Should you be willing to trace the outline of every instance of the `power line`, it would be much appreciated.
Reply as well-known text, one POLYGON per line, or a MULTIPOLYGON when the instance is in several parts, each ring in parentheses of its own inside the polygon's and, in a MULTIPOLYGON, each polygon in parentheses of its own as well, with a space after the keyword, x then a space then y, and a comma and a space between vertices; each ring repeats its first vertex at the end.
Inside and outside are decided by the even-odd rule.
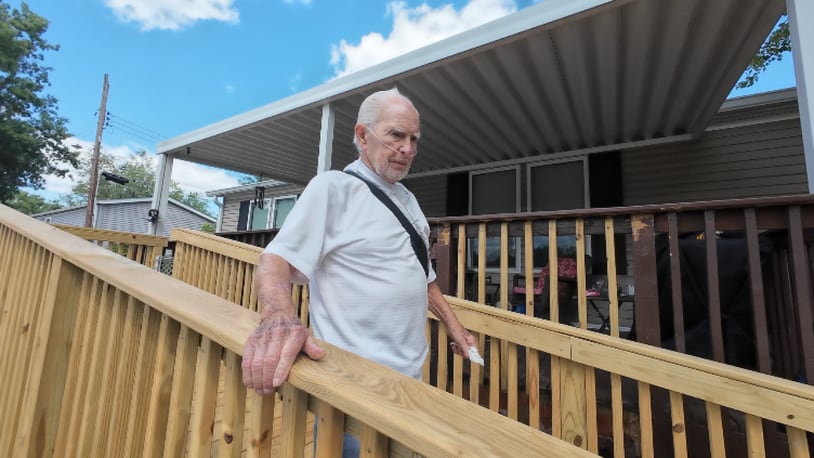
POLYGON ((118 126, 119 128, 128 129, 133 132, 138 132, 143 136, 160 140, 165 140, 167 136, 154 130, 143 126, 137 123, 110 112, 107 112, 107 125, 118 126))
POLYGON ((108 123, 106 126, 114 131, 118 131, 129 136, 135 137, 148 143, 157 143, 164 140, 165 138, 153 136, 131 128, 129 126, 116 124, 117 123, 108 123))

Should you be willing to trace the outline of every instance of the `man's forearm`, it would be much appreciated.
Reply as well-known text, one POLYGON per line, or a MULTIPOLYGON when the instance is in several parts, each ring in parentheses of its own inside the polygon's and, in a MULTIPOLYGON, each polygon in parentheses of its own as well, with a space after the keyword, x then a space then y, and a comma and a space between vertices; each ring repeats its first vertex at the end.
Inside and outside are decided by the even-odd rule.
POLYGON ((266 253, 261 256, 255 275, 255 288, 262 319, 282 314, 296 314, 296 307, 293 303, 291 291, 291 267, 282 257, 266 253))
POLYGON ((440 289, 436 283, 433 282, 428 285, 428 299, 430 311, 444 324, 448 331, 453 332, 459 329, 463 331, 463 327, 460 323, 451 307, 444 297, 440 289))

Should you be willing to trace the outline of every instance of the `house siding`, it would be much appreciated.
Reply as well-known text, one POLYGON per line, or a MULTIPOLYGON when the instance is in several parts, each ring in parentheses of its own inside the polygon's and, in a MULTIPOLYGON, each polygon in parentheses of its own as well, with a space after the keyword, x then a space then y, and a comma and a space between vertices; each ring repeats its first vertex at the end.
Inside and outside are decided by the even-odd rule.
POLYGON ((224 196, 223 209, 223 214, 221 224, 221 231, 229 232, 238 230, 237 227, 239 216, 240 202, 247 200, 253 199, 253 193, 245 192, 247 193, 237 193, 224 196))
POLYGON ((799 119, 787 119, 774 122, 746 125, 739 127, 708 131, 697 141, 623 152, 622 157, 624 204, 630 205, 785 195, 807 192, 807 181, 799 119))
POLYGON ((423 211, 427 217, 439 217, 446 216, 446 206, 447 186, 446 175, 439 175, 417 178, 406 178, 403 183, 416 197, 423 211))
POLYGON ((34 216, 38 219, 49 222, 52 224, 61 224, 75 226, 84 226, 86 214, 86 208, 76 208, 62 212, 39 216, 34 216))
MULTIPOLYGON (((149 234, 149 223, 147 219, 147 213, 151 206, 151 200, 141 202, 122 202, 98 205, 95 226, 99 229, 114 230, 134 233, 149 234)), ((169 201, 167 212, 163 217, 165 222, 163 226, 166 230, 156 235, 167 236, 172 228, 184 228, 196 230, 200 230, 203 225, 207 223, 214 226, 215 221, 203 217, 169 201)), ((84 226, 86 208, 78 208, 61 212, 34 216, 42 221, 49 221, 53 224, 63 224, 75 226, 84 226)))
MULTIPOLYGON (((433 176, 413 179, 405 179, 403 183, 416 197, 424 212, 429 217, 446 215, 446 176, 433 176)), ((221 231, 229 232, 238 230, 240 203, 244 201, 249 201, 255 198, 254 190, 225 195, 221 231)), ((305 187, 297 185, 286 185, 267 189, 264 195, 266 199, 280 196, 299 195, 305 187)))
MULTIPOLYGON (((171 228, 186 228, 194 230, 201 230, 204 224, 209 224, 212 228, 214 230, 216 222, 202 217, 183 208, 170 205, 167 210, 166 221, 165 226, 171 228)), ((143 215, 146 223, 146 209, 143 215)), ((159 234, 162 235, 170 235, 168 234, 159 234)))
POLYGON ((147 213, 150 208, 150 202, 139 202, 135 203, 125 203, 113 205, 99 205, 97 214, 95 227, 134 233, 147 233, 149 230, 149 224, 147 220, 147 213))

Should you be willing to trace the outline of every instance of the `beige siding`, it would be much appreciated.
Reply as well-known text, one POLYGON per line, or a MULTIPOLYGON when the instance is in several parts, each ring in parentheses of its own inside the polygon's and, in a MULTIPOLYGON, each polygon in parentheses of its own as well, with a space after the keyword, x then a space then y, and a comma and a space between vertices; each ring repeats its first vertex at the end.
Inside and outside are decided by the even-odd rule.
POLYGON ((445 175, 439 175, 412 179, 405 179, 403 183, 416 197, 423 211, 427 217, 439 217, 446 216, 446 205, 447 183, 445 175))
MULTIPOLYGON (((404 184, 415 194, 423 210, 427 216, 444 216, 446 209, 446 176, 441 176, 405 180, 404 184)), ((222 225, 222 232, 236 231, 238 222, 240 202, 254 199, 254 191, 247 191, 243 192, 225 195, 222 225)), ((288 185, 266 190, 265 197, 267 198, 301 193, 304 187, 296 185, 288 185)))
MULTIPOLYGON (((225 232, 236 231, 238 222, 240 202, 255 199, 255 192, 252 190, 239 193, 229 194, 224 197, 224 206, 221 232, 225 232)), ((305 187, 298 185, 289 184, 266 189, 264 198, 272 198, 278 196, 299 195, 305 187)))
POLYGON ((249 200, 254 198, 254 192, 246 192, 241 193, 231 194, 224 197, 224 205, 221 231, 225 232, 236 231, 237 227, 239 213, 240 201, 249 200))
POLYGON ((624 203, 628 205, 783 195, 808 192, 799 118, 774 122, 710 131, 696 141, 623 152, 622 160, 624 183, 624 203))

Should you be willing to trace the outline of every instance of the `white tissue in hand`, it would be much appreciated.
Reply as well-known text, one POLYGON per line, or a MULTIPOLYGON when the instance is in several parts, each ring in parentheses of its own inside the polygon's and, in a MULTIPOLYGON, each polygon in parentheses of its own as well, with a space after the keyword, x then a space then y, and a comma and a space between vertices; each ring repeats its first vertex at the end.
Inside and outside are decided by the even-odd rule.
POLYGON ((472 346, 469 349, 469 359, 474 363, 481 364, 479 365, 484 365, 484 360, 479 353, 476 347, 472 346))

